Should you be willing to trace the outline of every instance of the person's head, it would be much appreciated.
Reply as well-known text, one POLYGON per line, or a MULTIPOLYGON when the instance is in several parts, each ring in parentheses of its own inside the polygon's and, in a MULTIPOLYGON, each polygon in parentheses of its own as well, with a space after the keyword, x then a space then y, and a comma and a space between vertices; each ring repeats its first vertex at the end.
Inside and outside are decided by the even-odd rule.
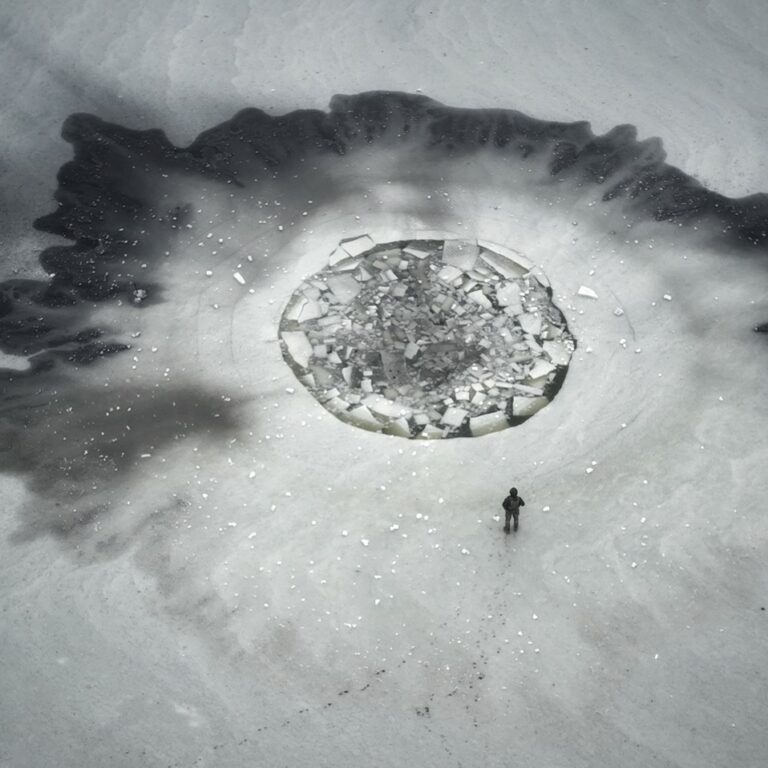
POLYGON ((516 488, 512 487, 509 492, 512 497, 516 497, 518 492, 516 488))

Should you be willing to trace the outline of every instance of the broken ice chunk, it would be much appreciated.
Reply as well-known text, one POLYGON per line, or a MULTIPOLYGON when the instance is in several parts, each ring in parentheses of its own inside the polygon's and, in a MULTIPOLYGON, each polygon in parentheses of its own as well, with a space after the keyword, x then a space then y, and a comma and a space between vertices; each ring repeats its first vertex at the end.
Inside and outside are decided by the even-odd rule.
POLYGON ((462 276, 462 271, 454 266, 447 265, 440 270, 437 275, 438 279, 447 284, 450 284, 462 276))
POLYGON ((296 293, 291 299, 284 313, 284 318, 287 320, 298 321, 303 307, 307 302, 306 296, 296 293))
POLYGON ((522 254, 515 250, 480 239, 477 242, 480 247, 485 249, 510 261, 515 263, 527 273, 534 267, 533 263, 522 254))
POLYGON ((459 427, 467 416, 468 412, 462 408, 454 407, 448 407, 441 418, 441 423, 453 427, 459 427))
POLYGON ((424 428, 419 434, 419 437, 423 439, 441 439, 444 435, 444 430, 441 429, 431 424, 427 424, 424 428))
POLYGON ((596 299, 598 298, 598 295, 591 289, 587 287, 582 285, 577 291, 578 295, 589 298, 596 299))
POLYGON ((403 249, 403 253, 413 256, 418 259, 425 259, 431 255, 431 251, 427 250, 411 245, 403 249))
POLYGON ((541 331, 542 321, 541 316, 528 313, 518 316, 518 321, 524 332, 533 336, 538 335, 541 331))
POLYGON ((513 415, 517 417, 527 417, 532 416, 549 403, 548 399, 542 396, 532 397, 519 397, 515 396, 513 400, 513 415))
MULTIPOLYGON (((543 394, 542 388, 525 385, 516 382, 510 385, 516 394, 521 393, 525 395, 535 396, 539 396, 543 394)), ((497 383, 497 386, 502 386, 502 383, 497 383)))
POLYGON ((404 352, 406 359, 412 359, 419 353, 420 349, 416 343, 410 342, 406 346, 404 352))
POLYGON ((411 437, 411 433, 408 421, 402 417, 389 423, 385 430, 387 433, 406 438, 411 437))
POLYGON ((322 316, 324 307, 322 303, 311 299, 309 299, 304 301, 304 302, 298 313, 298 318, 299 322, 303 323, 322 316))
POLYGON ((245 279, 242 274, 238 271, 237 271, 233 273, 233 278, 241 285, 245 285, 246 283, 245 279))
POLYGON ((506 428, 509 424, 506 415, 501 411, 494 412, 475 417, 470 418, 469 423, 471 435, 475 437, 497 431, 506 428))
POLYGON ((442 252, 442 259, 443 263, 453 266, 463 271, 472 269, 475 265, 479 251, 478 245, 474 242, 458 240, 446 240, 443 245, 442 252))
POLYGON ((570 360, 570 353, 565 345, 560 341, 545 341, 542 346, 546 354, 555 365, 567 365, 570 360))
POLYGON ((492 304, 486 295, 479 288, 468 293, 468 298, 480 306, 487 309, 492 308, 492 304))
POLYGON ((368 408, 364 405, 359 405, 344 413, 343 416, 345 421, 359 427, 373 431, 379 431, 383 425, 376 419, 368 408))
POLYGON ((528 377, 531 379, 538 379, 542 377, 545 377, 555 370, 555 366, 551 363, 547 361, 539 359, 535 363, 529 372, 528 377))
POLYGON ((521 301, 519 284, 515 282, 504 282, 496 290, 496 297, 500 306, 507 307, 508 311, 507 314, 521 314, 523 310, 521 301))
POLYGON ((339 275, 333 275, 329 276, 327 282, 330 289, 339 301, 343 303, 350 303, 358 294, 363 286, 352 276, 348 274, 341 274, 339 275))
POLYGON ((371 249, 375 244, 373 240, 367 235, 363 235, 358 237, 341 242, 339 246, 351 256, 355 257, 371 249))
POLYGON ((312 346, 304 332, 300 331, 283 331, 280 335, 287 348, 290 357, 298 364, 302 367, 306 368, 312 353, 312 346))
POLYGON ((397 403, 389 399, 379 395, 372 395, 364 399, 363 404, 369 408, 374 413, 386 418, 395 419, 402 417, 407 417, 411 415, 411 409, 403 404, 397 403))
POLYGON ((529 270, 523 267, 515 261, 513 261, 495 252, 485 250, 480 253, 480 259, 494 270, 505 278, 512 279, 520 277, 526 274, 529 270))

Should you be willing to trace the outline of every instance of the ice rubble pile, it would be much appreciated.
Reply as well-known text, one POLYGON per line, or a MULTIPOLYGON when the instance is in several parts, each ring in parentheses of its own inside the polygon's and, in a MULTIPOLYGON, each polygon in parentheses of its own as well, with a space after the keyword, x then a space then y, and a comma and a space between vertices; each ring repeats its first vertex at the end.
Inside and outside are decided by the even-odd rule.
POLYGON ((326 408, 342 420, 363 428, 407 437, 430 438, 477 436, 522 422, 547 404, 561 382, 576 344, 561 313, 551 301, 550 292, 531 271, 532 265, 519 253, 480 241, 424 240, 377 244, 367 235, 342 242, 330 257, 328 267, 303 282, 292 296, 281 319, 280 336, 283 355, 301 381, 326 408))

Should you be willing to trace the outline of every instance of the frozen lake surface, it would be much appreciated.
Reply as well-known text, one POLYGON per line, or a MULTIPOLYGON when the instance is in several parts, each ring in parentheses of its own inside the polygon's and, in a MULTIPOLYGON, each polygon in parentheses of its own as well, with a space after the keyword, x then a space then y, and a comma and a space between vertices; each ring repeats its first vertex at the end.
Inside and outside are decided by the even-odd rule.
MULTIPOLYGON (((0 764, 18 768, 49 766, 441 765, 450 766, 756 766, 765 760, 767 656, 765 335, 768 202, 767 8, 751 2, 612 3, 488 2, 470 12, 448 3, 341 4, 180 2, 169 5, 34 1, 0 8, 2 87, 0 318, 0 489, 4 502, 0 548, 0 764), (406 386, 407 361, 426 353, 420 310, 402 317, 378 370, 332 335, 349 320, 342 307, 361 291, 375 258, 347 267, 374 243, 463 243, 459 251, 434 247, 436 326, 449 309, 483 317, 468 341, 463 319, 430 340, 458 380, 423 408, 406 386), (567 362, 557 397, 514 428, 487 432, 470 418, 495 418, 497 404, 534 401, 567 362), (547 286, 577 345, 560 349, 528 297, 531 274, 547 286), (526 500, 518 533, 504 536, 501 501, 512 484, 526 500), (332 411, 365 406, 368 430, 343 422, 332 411), (297 334, 303 311, 315 336, 280 342, 280 329, 297 334), (500 354, 516 376, 482 376, 500 354), (426 427, 469 438, 414 440, 426 427), (309 281, 338 263, 330 291, 309 281), (336 367, 326 386, 297 380, 336 367)), ((395 315, 413 289, 411 250, 380 266, 382 306, 395 315)))

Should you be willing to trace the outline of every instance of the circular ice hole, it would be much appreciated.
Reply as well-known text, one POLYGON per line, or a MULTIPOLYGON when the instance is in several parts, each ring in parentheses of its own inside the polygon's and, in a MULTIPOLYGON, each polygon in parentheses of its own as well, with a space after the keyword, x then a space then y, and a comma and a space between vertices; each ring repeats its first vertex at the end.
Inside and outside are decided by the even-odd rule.
POLYGON ((402 241, 376 244, 367 235, 340 242, 325 268, 303 281, 292 295, 281 319, 279 332, 283 356, 301 382, 325 408, 344 421, 360 428, 411 438, 475 437, 522 423, 548 404, 560 389, 576 344, 542 274, 534 276, 530 262, 517 252, 480 241, 446 240, 402 241))

